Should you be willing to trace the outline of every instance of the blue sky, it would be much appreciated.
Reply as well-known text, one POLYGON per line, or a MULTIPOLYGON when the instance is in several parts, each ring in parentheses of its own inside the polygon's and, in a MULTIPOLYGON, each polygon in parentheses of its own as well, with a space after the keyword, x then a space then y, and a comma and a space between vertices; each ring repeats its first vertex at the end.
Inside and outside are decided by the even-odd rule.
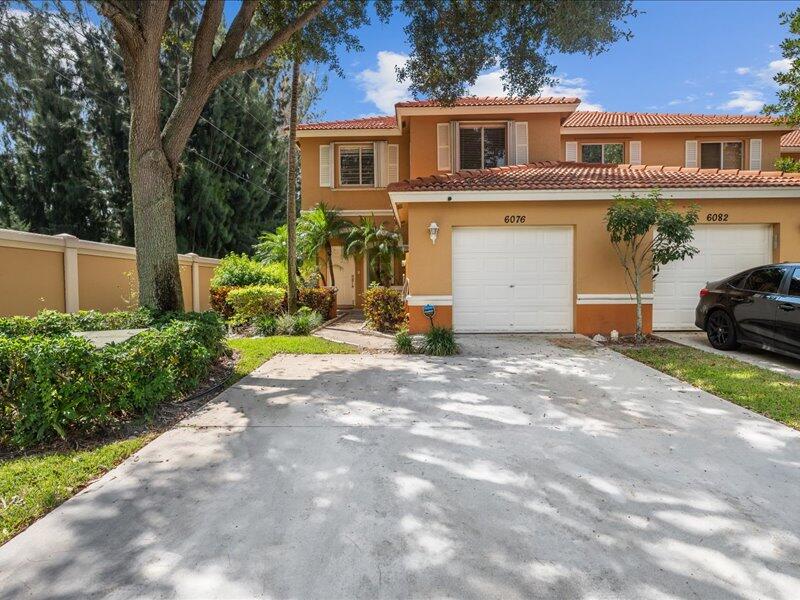
MULTIPOLYGON (((764 103, 774 99, 775 86, 771 76, 781 67, 780 43, 788 32, 779 22, 779 13, 797 8, 799 2, 674 2, 636 2, 644 13, 629 23, 635 38, 614 44, 607 53, 591 58, 581 55, 557 55, 552 58, 560 84, 545 92, 582 97, 584 108, 598 110, 719 113, 758 113, 764 103)), ((316 110, 326 120, 389 113, 394 102, 409 97, 404 85, 396 83, 394 69, 408 49, 404 39, 402 18, 396 16, 388 26, 377 21, 358 32, 365 51, 357 53, 343 53, 341 62, 346 72, 346 79, 330 74, 328 87, 316 110)), ((502 94, 499 73, 490 73, 481 76, 474 92, 481 96, 502 94)))

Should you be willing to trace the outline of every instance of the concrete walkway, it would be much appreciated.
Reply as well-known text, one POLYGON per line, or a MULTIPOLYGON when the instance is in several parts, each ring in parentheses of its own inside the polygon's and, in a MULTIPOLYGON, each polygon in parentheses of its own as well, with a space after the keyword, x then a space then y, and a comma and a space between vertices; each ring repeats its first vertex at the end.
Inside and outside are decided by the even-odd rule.
POLYGON ((800 360, 795 359, 778 354, 750 347, 743 347, 735 351, 724 351, 713 348, 708 341, 706 332, 657 332, 658 337, 680 344, 712 353, 737 359, 793 378, 800 379, 800 360))
POLYGON ((676 381, 604 348, 597 348, 577 338, 559 338, 555 344, 540 336, 471 336, 459 338, 465 355, 444 359, 376 354, 275 357, 180 427, 161 436, 133 458, 0 548, 0 598, 320 598, 608 598, 797 599, 800 581, 800 433, 676 381))
POLYGON ((368 351, 379 352, 391 352, 394 348, 394 336, 372 331, 366 329, 362 311, 351 310, 347 312, 344 318, 318 330, 313 335, 333 341, 353 345, 368 351))

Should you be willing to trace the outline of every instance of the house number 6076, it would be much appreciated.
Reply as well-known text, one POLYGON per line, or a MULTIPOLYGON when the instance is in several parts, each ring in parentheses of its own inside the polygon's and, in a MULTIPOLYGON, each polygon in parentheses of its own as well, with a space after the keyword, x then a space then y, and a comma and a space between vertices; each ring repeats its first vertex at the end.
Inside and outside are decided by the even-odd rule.
POLYGON ((526 219, 526 215, 506 215, 504 218, 504 222, 508 224, 515 223, 525 223, 526 219))

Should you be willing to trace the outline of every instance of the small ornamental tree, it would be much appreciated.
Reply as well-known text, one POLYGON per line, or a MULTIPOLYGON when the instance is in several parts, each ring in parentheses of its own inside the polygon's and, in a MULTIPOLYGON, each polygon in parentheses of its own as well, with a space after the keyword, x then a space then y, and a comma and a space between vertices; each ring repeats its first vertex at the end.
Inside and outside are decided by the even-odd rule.
POLYGON ((693 227, 698 221, 698 207, 692 206, 684 213, 677 211, 669 201, 662 198, 660 190, 654 189, 644 197, 639 197, 634 193, 630 197, 616 196, 606 215, 606 222, 611 241, 623 267, 627 278, 633 286, 636 298, 636 343, 643 341, 642 294, 642 285, 647 276, 656 277, 661 266, 696 255, 699 250, 691 245, 693 238, 693 227))

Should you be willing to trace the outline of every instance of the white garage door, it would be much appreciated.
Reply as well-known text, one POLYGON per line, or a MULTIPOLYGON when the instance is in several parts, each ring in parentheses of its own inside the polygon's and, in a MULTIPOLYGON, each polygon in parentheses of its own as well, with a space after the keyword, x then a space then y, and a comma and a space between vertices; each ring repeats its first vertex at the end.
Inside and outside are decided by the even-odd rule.
POLYGON ((772 262, 772 246, 771 225, 713 225, 696 227, 693 245, 701 251, 694 257, 680 262, 671 263, 662 268, 655 280, 653 316, 654 329, 664 330, 675 329, 694 329, 694 312, 699 300, 699 291, 707 282, 722 279, 743 270, 772 262))
POLYGON ((502 228, 457 228, 453 230, 452 249, 453 325, 457 332, 555 332, 572 331, 573 303, 572 281, 573 253, 572 229, 567 227, 506 227, 502 228))

